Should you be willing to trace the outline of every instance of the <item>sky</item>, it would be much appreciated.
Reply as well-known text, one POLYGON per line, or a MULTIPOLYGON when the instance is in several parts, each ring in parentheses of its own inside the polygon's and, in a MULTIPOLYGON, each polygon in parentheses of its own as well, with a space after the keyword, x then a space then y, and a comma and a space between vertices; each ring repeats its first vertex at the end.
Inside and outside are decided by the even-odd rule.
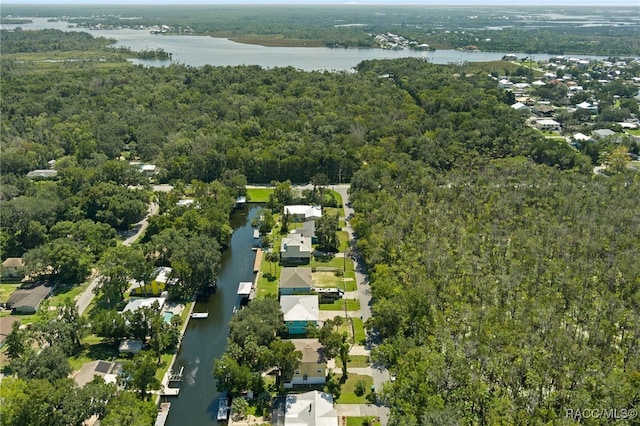
POLYGON ((640 7, 640 0, 346 0, 342 1, 338 0, 7 0, 5 4, 99 4, 103 5, 116 4, 214 4, 330 4, 361 4, 384 5, 420 4, 431 5, 499 5, 522 6, 628 6, 640 7))

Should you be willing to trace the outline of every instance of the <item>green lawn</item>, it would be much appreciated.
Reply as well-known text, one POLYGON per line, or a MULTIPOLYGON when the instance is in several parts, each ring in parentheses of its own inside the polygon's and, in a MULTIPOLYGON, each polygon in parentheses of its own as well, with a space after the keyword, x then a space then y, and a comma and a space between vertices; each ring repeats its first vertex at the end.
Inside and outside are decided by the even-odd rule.
POLYGON ((22 284, 18 282, 19 283, 4 283, 0 284, 0 302, 6 302, 9 298, 12 293, 22 284))
POLYGON ((267 203, 269 200, 269 195, 273 192, 274 188, 253 188, 247 189, 248 201, 255 203, 267 203))
POLYGON ((360 305, 359 300, 353 299, 341 299, 334 302, 335 303, 327 304, 320 304, 319 307, 320 310, 333 311, 344 311, 345 302, 347 307, 347 311, 356 311, 360 309, 360 305))
POLYGON ((363 320, 360 318, 352 318, 353 325, 355 334, 354 341, 355 339, 356 344, 360 345, 364 345, 364 344, 366 340, 366 335, 365 333, 363 320))
POLYGON ((376 420, 376 417, 370 416, 359 416, 357 417, 347 417, 347 421, 346 426, 379 426, 382 424, 376 420))
POLYGON ((337 234, 339 242, 339 246, 338 248, 340 252, 344 253, 349 251, 350 247, 349 236, 347 231, 338 231, 337 234))
MULTIPOLYGON (((369 357, 364 355, 350 355, 348 363, 348 368, 364 368, 369 367, 369 357)), ((337 366, 342 366, 342 362, 339 356, 335 360, 337 366)))
POLYGON ((636 136, 640 136, 640 129, 626 129, 625 132, 632 135, 636 136))
MULTIPOLYGON (((341 395, 335 402, 339 404, 366 404, 367 402, 365 398, 366 394, 370 392, 373 381, 372 377, 363 375, 349 374, 346 382, 341 385, 341 395), (361 379, 364 383, 365 392, 362 396, 358 396, 354 393, 356 386, 361 379)), ((341 376, 336 374, 336 379, 339 380, 341 376)))

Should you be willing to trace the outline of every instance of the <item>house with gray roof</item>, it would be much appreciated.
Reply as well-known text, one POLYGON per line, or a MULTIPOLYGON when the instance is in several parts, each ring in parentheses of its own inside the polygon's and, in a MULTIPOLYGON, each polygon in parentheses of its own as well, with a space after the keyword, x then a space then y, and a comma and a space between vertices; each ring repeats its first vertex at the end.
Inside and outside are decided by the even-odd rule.
POLYGON ((279 283, 279 295, 310 294, 313 288, 312 279, 312 269, 309 267, 283 267, 281 270, 281 275, 279 283))
POLYGON ((15 290, 11 295, 6 303, 7 307, 17 313, 26 314, 34 314, 42 302, 44 300, 52 293, 53 287, 46 285, 39 285, 32 288, 15 290))

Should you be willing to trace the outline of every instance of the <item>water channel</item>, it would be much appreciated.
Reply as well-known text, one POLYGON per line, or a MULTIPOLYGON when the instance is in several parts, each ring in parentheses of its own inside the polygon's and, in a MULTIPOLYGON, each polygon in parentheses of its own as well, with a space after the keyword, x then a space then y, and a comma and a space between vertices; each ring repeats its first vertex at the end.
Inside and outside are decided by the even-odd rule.
POLYGON ((219 397, 212 373, 213 361, 221 356, 225 349, 228 332, 228 324, 237 300, 236 290, 240 281, 252 281, 254 277, 253 268, 255 253, 251 248, 254 242, 251 222, 260 208, 255 204, 250 204, 233 212, 231 219, 231 224, 234 230, 231 241, 231 247, 222 254, 222 267, 217 282, 217 290, 206 303, 198 303, 193 311, 210 313, 208 318, 190 320, 174 365, 175 371, 184 366, 184 375, 179 395, 167 399, 171 404, 167 425, 172 426, 215 424, 219 397))
MULTIPOLYGON (((46 18, 30 18, 33 23, 17 25, 2 25, 2 28, 11 29, 17 27, 33 30, 51 28, 67 31, 80 31, 89 33, 95 37, 111 38, 117 40, 116 47, 128 47, 135 51, 161 49, 172 54, 172 61, 158 61, 133 59, 133 63, 148 66, 167 66, 173 62, 190 66, 202 66, 207 65, 220 66, 258 65, 264 68, 285 67, 289 66, 306 71, 324 70, 333 71, 352 71, 357 64, 365 60, 413 57, 422 58, 437 64, 492 61, 499 60, 506 54, 514 54, 519 58, 530 57, 536 60, 544 60, 556 55, 509 52, 473 52, 454 50, 445 50, 427 51, 360 48, 294 47, 269 47, 237 43, 226 39, 203 36, 175 35, 163 35, 151 34, 149 30, 124 29, 116 30, 91 30, 83 28, 69 28, 66 21, 49 22, 46 18)), ((606 59, 606 57, 590 55, 590 59, 606 59)))

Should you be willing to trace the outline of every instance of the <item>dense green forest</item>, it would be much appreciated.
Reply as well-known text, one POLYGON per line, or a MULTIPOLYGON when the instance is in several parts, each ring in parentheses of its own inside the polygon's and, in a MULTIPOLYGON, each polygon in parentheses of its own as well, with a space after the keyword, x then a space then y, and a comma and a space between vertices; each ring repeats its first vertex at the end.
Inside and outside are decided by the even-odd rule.
POLYGON ((343 47, 377 47, 374 35, 392 33, 402 36, 419 44, 426 43, 438 49, 464 48, 471 45, 485 51, 491 51, 562 54, 617 55, 635 56, 640 53, 639 29, 636 21, 628 18, 638 15, 638 8, 588 7, 511 7, 487 6, 381 5, 288 5, 236 6, 226 5, 208 6, 186 5, 152 8, 139 5, 111 6, 87 5, 49 5, 45 8, 35 5, 5 5, 2 10, 3 16, 56 16, 82 27, 118 28, 123 27, 169 25, 174 33, 186 32, 226 37, 243 42, 260 44, 343 47))
MULTIPOLYGON (((638 174, 623 168, 609 177, 592 175, 592 160, 563 141, 548 139, 524 124, 524 117, 511 108, 512 95, 498 89, 486 70, 470 65, 436 65, 416 59, 362 62, 355 73, 304 72, 289 68, 182 66, 148 68, 119 63, 65 63, 54 67, 0 58, 2 94, 0 240, 2 257, 25 256, 29 269, 63 285, 81 282, 97 264, 105 277, 88 327, 72 329, 78 314, 67 304, 28 337, 42 340, 52 330, 60 336, 42 356, 14 342, 13 367, 19 377, 4 384, 3 424, 70 424, 88 413, 102 414, 110 425, 127 416, 128 394, 95 384, 96 406, 86 407, 87 396, 65 381, 69 369, 64 357, 77 351, 81 333, 90 332, 114 342, 124 335, 144 336, 153 350, 127 366, 133 377, 151 371, 161 353, 176 345, 169 325, 148 328, 112 323, 129 279, 144 279, 155 266, 172 266, 180 283, 171 296, 189 298, 216 277, 220 254, 230 239, 228 219, 235 197, 242 194, 246 182, 307 181, 322 172, 332 182, 350 182, 357 243, 371 274, 374 317, 367 326, 381 339, 374 357, 398 377, 380 393, 391 408, 392 425, 563 423, 566 409, 600 407, 630 409, 640 404, 639 310, 640 191, 638 174), (129 248, 117 244, 118 234, 143 216, 152 198, 148 181, 129 160, 158 164, 156 181, 176 184, 174 193, 159 196, 160 213, 152 218, 143 241, 129 248), (26 178, 27 171, 48 167, 52 159, 58 176, 52 181, 26 178), (197 208, 176 205, 187 189, 197 208), (30 411, 29 399, 43 403, 30 411), (51 370, 52 376, 34 374, 51 370)), ((283 359, 258 358, 263 364, 288 369, 290 349, 271 337, 253 346, 278 348, 283 359)), ((131 384, 143 393, 139 409, 149 411, 143 397, 153 382, 131 384)), ((223 361, 234 367, 247 353, 238 351, 223 361)), ((250 369, 237 367, 244 385, 250 380, 250 369)), ((239 348, 246 341, 232 329, 231 338, 239 348)))

